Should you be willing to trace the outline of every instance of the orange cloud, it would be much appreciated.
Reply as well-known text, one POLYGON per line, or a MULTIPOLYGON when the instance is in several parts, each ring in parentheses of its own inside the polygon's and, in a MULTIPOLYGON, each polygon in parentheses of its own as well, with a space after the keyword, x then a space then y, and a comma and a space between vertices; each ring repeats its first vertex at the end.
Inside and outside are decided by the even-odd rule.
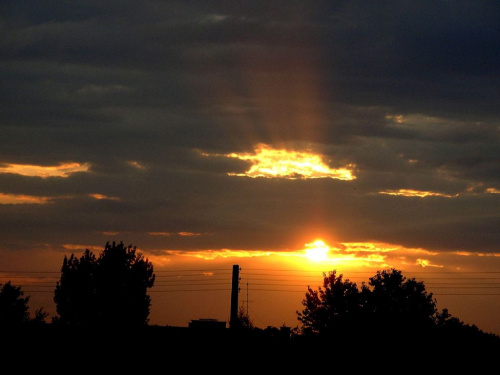
POLYGON ((499 189, 491 188, 487 188, 486 191, 486 193, 495 194, 500 194, 500 190, 499 189))
POLYGON ((6 194, 0 193, 0 204, 46 204, 51 202, 52 197, 42 197, 26 195, 6 194))
POLYGON ((443 268, 443 266, 441 265, 434 265, 428 260, 419 258, 416 260, 416 264, 419 265, 424 268, 424 267, 428 267, 443 268))
POLYGON ((126 163, 133 167, 139 169, 145 169, 145 167, 137 161, 129 161, 126 163))
POLYGON ((175 235, 182 236, 198 236, 202 235, 202 233, 188 232, 182 231, 184 232, 148 232, 149 235, 154 236, 171 236, 175 235))
POLYGON ((0 167, 0 173, 8 173, 21 175, 25 176, 46 178, 49 177, 61 177, 66 178, 73 173, 80 172, 87 172, 91 165, 87 163, 82 164, 78 163, 67 163, 54 166, 44 166, 24 164, 5 164, 0 167))
POLYGON ((111 197, 101 194, 89 194, 87 195, 97 200, 111 200, 118 201, 121 199, 117 197, 111 197))
POLYGON ((65 244, 61 246, 66 250, 77 251, 84 251, 87 249, 95 253, 99 253, 103 250, 103 246, 92 246, 77 244, 65 244))
POLYGON ((409 197, 418 197, 423 198, 433 196, 437 196, 442 197, 451 198, 459 196, 459 194, 451 195, 428 191, 423 191, 407 189, 400 189, 398 190, 388 190, 379 192, 379 194, 384 194, 389 195, 409 197))

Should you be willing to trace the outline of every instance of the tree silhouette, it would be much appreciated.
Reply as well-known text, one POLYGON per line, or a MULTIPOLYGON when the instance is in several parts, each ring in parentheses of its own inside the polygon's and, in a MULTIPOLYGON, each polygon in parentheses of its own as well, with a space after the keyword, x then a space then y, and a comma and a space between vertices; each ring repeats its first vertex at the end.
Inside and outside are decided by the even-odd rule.
POLYGON ((8 329, 19 328, 28 324, 40 325, 45 323, 45 318, 49 315, 41 308, 35 312, 34 320, 30 318, 29 308, 28 304, 31 296, 22 297, 24 296, 20 286, 13 286, 9 280, 4 285, 0 284, 0 327, 3 329, 8 329))
POLYGON ((250 318, 248 314, 246 309, 242 306, 240 306, 238 312, 236 322, 237 326, 236 328, 254 329, 254 326, 253 322, 250 318))
MULTIPOLYGON (((401 272, 395 269, 378 271, 376 275, 370 278, 368 284, 363 282, 359 291, 356 285, 348 280, 342 281, 342 275, 337 276, 335 271, 331 271, 328 275, 324 274, 323 285, 316 290, 309 287, 302 304, 305 308, 301 312, 297 311, 298 319, 302 324, 301 330, 303 334, 308 335, 314 334, 326 336, 335 334, 358 333, 368 334, 373 333, 390 332, 403 333, 410 329, 414 331, 431 328, 437 324, 439 316, 432 293, 427 293, 423 282, 418 282, 414 279, 406 279, 401 272)), ((449 320, 449 316, 442 316, 441 320, 449 320)))
POLYGON ((402 275, 402 272, 393 268, 390 270, 377 271, 376 275, 370 278, 368 284, 363 283, 362 286, 361 296, 363 296, 363 305, 372 325, 376 325, 381 329, 411 329, 415 330, 428 328, 436 324, 438 318, 435 300, 432 293, 427 293, 423 282, 417 282, 414 278, 408 279, 402 275))
POLYGON ((131 246, 126 247, 122 242, 118 244, 107 242, 98 259, 88 248, 81 257, 77 258, 72 254, 69 258, 65 256, 61 270, 61 279, 57 282, 54 297, 57 312, 59 316, 53 319, 54 323, 70 326, 82 327, 138 327, 147 325, 150 311, 151 300, 146 291, 154 285, 155 278, 153 265, 131 246))
POLYGON ((19 326, 29 320, 29 309, 28 304, 30 297, 28 296, 24 298, 20 287, 13 286, 9 280, 8 282, 3 285, 0 291, 0 325, 3 327, 7 327, 10 325, 15 326, 19 326))
POLYGON ((305 298, 301 303, 305 307, 301 312, 297 312, 298 316, 298 320, 302 323, 302 330, 304 334, 318 334, 325 335, 337 330, 351 326, 362 311, 360 303, 360 294, 355 283, 350 282, 348 279, 344 281, 342 275, 337 276, 335 269, 327 274, 323 273, 323 287, 319 286, 316 291, 309 286, 305 298))

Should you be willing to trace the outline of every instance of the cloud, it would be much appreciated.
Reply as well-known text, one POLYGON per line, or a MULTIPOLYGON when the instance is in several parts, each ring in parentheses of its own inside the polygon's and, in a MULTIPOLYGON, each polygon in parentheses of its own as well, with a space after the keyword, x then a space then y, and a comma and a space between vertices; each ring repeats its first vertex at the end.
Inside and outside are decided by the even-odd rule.
POLYGON ((51 202, 51 197, 42 197, 23 195, 6 194, 0 193, 0 204, 46 204, 51 202))
POLYGON ((3 167, 0 163, 0 173, 5 173, 18 174, 24 176, 43 177, 41 178, 54 177, 60 177, 67 178, 70 174, 78 172, 87 172, 91 166, 87 163, 82 164, 78 163, 66 163, 55 166, 24 165, 20 164, 7 164, 3 167))
MULTIPOLYGON (((236 158, 241 160, 248 161, 252 164, 250 168, 243 173, 227 173, 231 176, 245 176, 253 178, 259 177, 272 178, 301 179, 328 178, 343 180, 352 180, 356 178, 353 174, 354 165, 348 165, 342 168, 331 169, 323 159, 323 156, 309 151, 295 151, 283 149, 276 149, 265 144, 256 144, 254 154, 244 153, 232 153, 222 156, 230 158, 236 158)), ((209 154, 202 154, 205 156, 213 156, 209 154)))
POLYGON ((457 195, 459 194, 454 195, 444 194, 436 192, 425 191, 421 191, 405 189, 400 189, 398 190, 380 191, 379 194, 384 194, 397 196, 412 197, 418 197, 422 198, 429 197, 440 197, 451 198, 459 196, 457 195))
POLYGON ((111 197, 101 194, 95 193, 93 194, 87 194, 91 197, 97 200, 111 200, 118 201, 121 199, 117 197, 111 197))

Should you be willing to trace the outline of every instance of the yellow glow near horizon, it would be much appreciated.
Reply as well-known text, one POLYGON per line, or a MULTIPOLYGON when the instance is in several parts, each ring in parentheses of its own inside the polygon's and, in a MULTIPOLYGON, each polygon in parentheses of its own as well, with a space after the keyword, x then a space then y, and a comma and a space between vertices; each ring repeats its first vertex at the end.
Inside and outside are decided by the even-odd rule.
POLYGON ((44 197, 25 195, 10 194, 6 194, 0 193, 0 204, 46 204, 51 202, 51 197, 44 197))
POLYGON ((431 259, 439 254, 423 249, 411 249, 398 245, 382 243, 366 242, 337 243, 332 247, 319 238, 314 241, 304 245, 303 249, 293 251, 287 250, 278 251, 248 250, 227 249, 190 251, 176 250, 155 251, 153 256, 162 263, 174 260, 177 256, 185 258, 196 258, 201 260, 210 261, 234 258, 272 258, 276 259, 280 258, 284 261, 292 263, 303 268, 333 267, 356 268, 370 267, 381 268, 405 265, 420 267, 441 267, 431 259))
POLYGON ((452 195, 427 191, 423 191, 407 189, 400 189, 398 190, 392 190, 380 191, 379 194, 384 194, 389 195, 409 197, 418 197, 423 198, 432 196, 436 196, 448 198, 458 197, 460 195, 458 194, 452 195))
MULTIPOLYGON (((320 239, 305 245, 303 249, 293 250, 275 250, 271 251, 257 250, 224 249, 206 250, 167 250, 157 249, 141 252, 155 264, 161 267, 166 265, 173 266, 198 261, 205 265, 212 262, 217 263, 232 261, 245 263, 250 260, 252 264, 267 264, 282 265, 286 264, 292 267, 304 270, 322 272, 326 270, 339 269, 345 271, 377 270, 391 268, 420 270, 427 269, 441 270, 446 268, 456 270, 460 269, 464 263, 464 258, 500 258, 500 254, 492 253, 440 252, 417 248, 409 248, 395 244, 371 242, 346 242, 329 245, 320 239)), ((82 248, 83 245, 65 245, 64 248, 82 248)), ((470 263, 470 259, 465 262, 470 263)))
POLYGON ((50 177, 61 177, 66 178, 70 176, 70 174, 78 172, 87 172, 90 167, 90 163, 79 164, 81 163, 68 163, 55 166, 46 166, 23 164, 0 164, 0 173, 7 173, 16 174, 24 176, 45 178, 50 177))
MULTIPOLYGON (((251 162, 252 166, 245 173, 227 173, 231 176, 244 176, 254 178, 260 177, 269 178, 302 179, 329 178, 343 180, 353 180, 356 178, 353 174, 354 165, 350 164, 342 168, 332 169, 325 162, 322 155, 316 154, 311 152, 291 151, 284 149, 276 149, 264 144, 257 144, 253 154, 247 153, 232 153, 223 156, 251 162)), ((203 154, 207 157, 212 155, 203 154)))

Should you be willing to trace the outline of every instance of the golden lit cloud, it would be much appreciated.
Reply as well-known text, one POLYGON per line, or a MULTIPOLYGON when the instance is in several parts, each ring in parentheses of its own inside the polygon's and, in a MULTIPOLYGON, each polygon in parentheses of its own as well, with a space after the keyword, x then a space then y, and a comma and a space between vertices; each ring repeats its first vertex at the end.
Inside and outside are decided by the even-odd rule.
POLYGON ((487 188, 486 191, 487 193, 494 194, 500 194, 500 190, 499 189, 491 188, 487 188))
POLYGON ((126 163, 133 167, 139 169, 145 169, 145 167, 137 161, 129 161, 126 163))
MULTIPOLYGON (((269 178, 302 179, 329 178, 343 180, 352 180, 356 178, 353 174, 354 165, 350 164, 342 168, 332 169, 326 164, 321 155, 308 152, 291 151, 284 149, 276 149, 264 144, 257 144, 254 154, 246 153, 234 153, 223 155, 223 156, 251 162, 252 166, 245 173, 228 173, 232 176, 244 176, 254 178, 260 177, 269 178)), ((204 154, 206 156, 212 156, 214 155, 204 154)))
POLYGON ((415 263, 423 267, 428 267, 443 268, 443 266, 441 265, 433 265, 429 260, 418 258, 415 263))
POLYGON ((461 256, 470 256, 474 254, 469 252, 463 251, 456 251, 455 254, 461 256))
POLYGON ((404 122, 405 120, 403 116, 401 115, 388 115, 387 114, 386 119, 391 120, 396 123, 400 124, 404 122))
POLYGON ((149 235, 154 236, 184 236, 188 237, 193 236, 198 236, 202 235, 202 233, 188 232, 183 231, 181 232, 148 232, 149 235))
POLYGON ((245 250, 224 249, 216 250, 185 251, 177 250, 170 250, 163 252, 167 256, 177 256, 190 257, 207 260, 234 258, 278 257, 287 257, 289 260, 294 258, 299 262, 303 264, 305 258, 308 262, 335 265, 361 266, 365 265, 389 266, 386 263, 387 255, 386 253, 402 249, 401 246, 378 243, 340 243, 333 247, 327 244, 322 240, 318 239, 310 243, 305 244, 304 249, 293 251, 277 251, 245 250))
POLYGON ((171 266, 182 264, 188 264, 196 259, 202 262, 218 263, 231 261, 243 264, 249 260, 253 264, 273 264, 277 267, 287 267, 296 268, 306 271, 314 271, 323 272, 335 269, 342 273, 349 273, 353 275, 364 272, 374 272, 382 269, 395 268, 411 272, 430 272, 448 270, 463 270, 470 268, 471 264, 487 257, 495 257, 500 260, 500 254, 488 253, 480 254, 476 253, 432 251, 420 248, 411 248, 400 245, 378 242, 341 242, 330 245, 320 239, 316 239, 304 245, 301 249, 291 250, 274 250, 270 251, 260 250, 213 249, 193 251, 185 250, 167 250, 157 249, 148 251, 148 257, 160 266, 169 264, 171 266))
POLYGON ((97 254, 104 250, 102 246, 92 246, 77 244, 63 244, 62 247, 67 250, 74 251, 84 251, 87 249, 97 254))
POLYGON ((187 232, 178 232, 178 235, 183 236, 197 236, 201 235, 201 233, 187 232))
POLYGON ((459 196, 459 194, 452 195, 427 191, 423 191, 407 189, 401 189, 397 190, 392 190, 380 191, 379 194, 383 194, 396 196, 413 197, 420 197, 422 198, 434 196, 449 198, 451 198, 459 196))
POLYGON ((66 178, 73 173, 80 172, 87 172, 91 165, 87 163, 82 164, 78 163, 67 163, 54 166, 45 166, 22 164, 4 164, 0 165, 0 173, 8 173, 26 176, 47 178, 48 177, 61 177, 66 178))
POLYGON ((111 200, 118 201, 121 199, 116 197, 111 197, 101 194, 89 194, 87 195, 97 200, 111 200))
POLYGON ((51 197, 40 197, 36 196, 24 195, 6 194, 0 193, 0 204, 46 204, 51 202, 51 197))
POLYGON ((262 251, 250 251, 238 250, 222 249, 220 250, 214 250, 192 251, 177 251, 173 253, 169 252, 171 254, 175 254, 184 256, 197 258, 207 260, 212 260, 218 258, 250 258, 257 257, 268 256, 272 254, 272 252, 262 251))
POLYGON ((482 257, 500 257, 500 254, 498 253, 478 253, 477 256, 482 257))

